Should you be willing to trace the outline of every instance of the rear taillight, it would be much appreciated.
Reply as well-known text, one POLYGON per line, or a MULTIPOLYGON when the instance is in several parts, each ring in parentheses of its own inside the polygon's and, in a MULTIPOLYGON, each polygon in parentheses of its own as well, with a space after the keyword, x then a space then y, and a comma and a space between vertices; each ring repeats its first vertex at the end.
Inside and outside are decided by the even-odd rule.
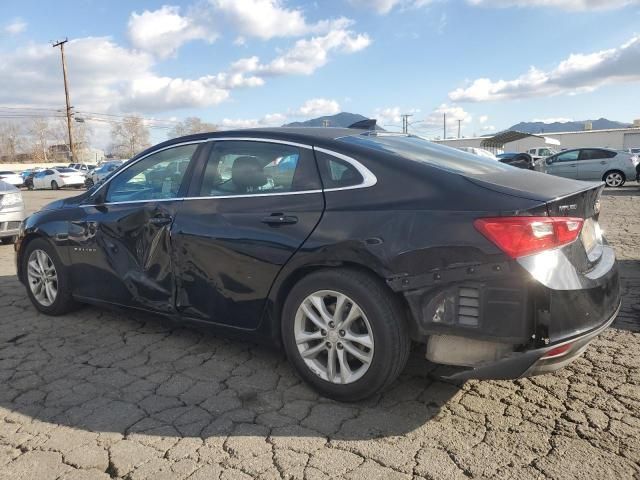
POLYGON ((474 225, 477 230, 494 243, 503 251, 512 258, 520 257, 559 247, 571 243, 577 239, 581 231, 584 220, 579 218, 561 217, 497 217, 493 218, 483 218, 475 220, 474 225))

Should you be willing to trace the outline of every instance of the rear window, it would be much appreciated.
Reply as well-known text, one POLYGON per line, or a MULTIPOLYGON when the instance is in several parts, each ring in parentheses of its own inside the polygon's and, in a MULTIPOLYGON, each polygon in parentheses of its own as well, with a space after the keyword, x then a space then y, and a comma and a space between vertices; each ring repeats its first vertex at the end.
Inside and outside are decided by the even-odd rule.
POLYGON ((58 168, 57 171, 61 173, 76 173, 78 172, 74 169, 70 168, 58 168))
POLYGON ((427 164, 458 173, 467 174, 488 174, 510 170, 514 167, 497 162, 489 158, 482 157, 468 153, 446 146, 437 144, 416 136, 384 135, 369 136, 355 135, 354 136, 342 137, 341 141, 403 157, 407 159, 427 164))

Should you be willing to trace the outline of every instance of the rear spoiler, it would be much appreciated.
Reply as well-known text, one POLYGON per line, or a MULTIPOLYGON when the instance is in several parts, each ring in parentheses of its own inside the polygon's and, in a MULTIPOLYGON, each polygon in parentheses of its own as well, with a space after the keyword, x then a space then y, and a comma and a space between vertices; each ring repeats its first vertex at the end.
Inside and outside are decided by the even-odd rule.
POLYGON ((353 129, 368 130, 372 130, 372 131, 377 129, 377 127, 376 123, 377 123, 376 119, 366 119, 353 123, 346 128, 353 129))

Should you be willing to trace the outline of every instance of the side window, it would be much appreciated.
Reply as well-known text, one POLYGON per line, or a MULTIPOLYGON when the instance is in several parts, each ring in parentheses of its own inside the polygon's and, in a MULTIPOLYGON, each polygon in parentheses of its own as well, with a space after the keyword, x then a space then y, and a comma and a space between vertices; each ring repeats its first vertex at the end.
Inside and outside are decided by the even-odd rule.
POLYGON ((572 150, 574 151, 570 151, 562 153, 557 155, 556 160, 558 162, 567 162, 574 161, 578 160, 578 155, 579 157, 580 150, 572 150))
POLYGON ((122 202, 138 200, 147 200, 168 199, 177 197, 189 163, 199 144, 190 144, 176 147, 160 151, 150 155, 139 161, 119 174, 109 184, 105 202, 122 202))
POLYGON ((608 150, 601 150, 599 151, 600 155, 598 158, 604 159, 611 158, 615 157, 617 154, 617 152, 608 150))
POLYGON ((316 157, 322 180, 323 185, 325 189, 336 188, 341 188, 359 185, 365 180, 357 169, 350 163, 325 153, 316 151, 316 157))
POLYGON ((607 158, 606 155, 607 152, 602 150, 596 149, 582 149, 581 152, 580 156, 580 160, 593 160, 598 159, 607 158))
POLYGON ((213 143, 205 169, 198 195, 203 197, 216 196, 243 195, 292 192, 296 191, 317 190, 320 186, 311 151, 283 144, 255 141, 237 141, 218 141, 213 143))

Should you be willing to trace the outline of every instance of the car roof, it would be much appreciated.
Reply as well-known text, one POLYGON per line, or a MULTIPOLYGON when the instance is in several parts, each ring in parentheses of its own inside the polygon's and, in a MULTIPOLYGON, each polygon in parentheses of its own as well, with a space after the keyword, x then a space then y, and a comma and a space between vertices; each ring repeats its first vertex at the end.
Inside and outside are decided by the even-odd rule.
POLYGON ((274 127, 272 128, 260 128, 229 130, 201 133, 175 138, 162 143, 151 148, 153 148, 192 141, 200 141, 210 139, 230 137, 263 138, 270 138, 310 144, 312 144, 319 140, 335 140, 342 137, 361 134, 371 133, 366 130, 330 127, 274 127))

